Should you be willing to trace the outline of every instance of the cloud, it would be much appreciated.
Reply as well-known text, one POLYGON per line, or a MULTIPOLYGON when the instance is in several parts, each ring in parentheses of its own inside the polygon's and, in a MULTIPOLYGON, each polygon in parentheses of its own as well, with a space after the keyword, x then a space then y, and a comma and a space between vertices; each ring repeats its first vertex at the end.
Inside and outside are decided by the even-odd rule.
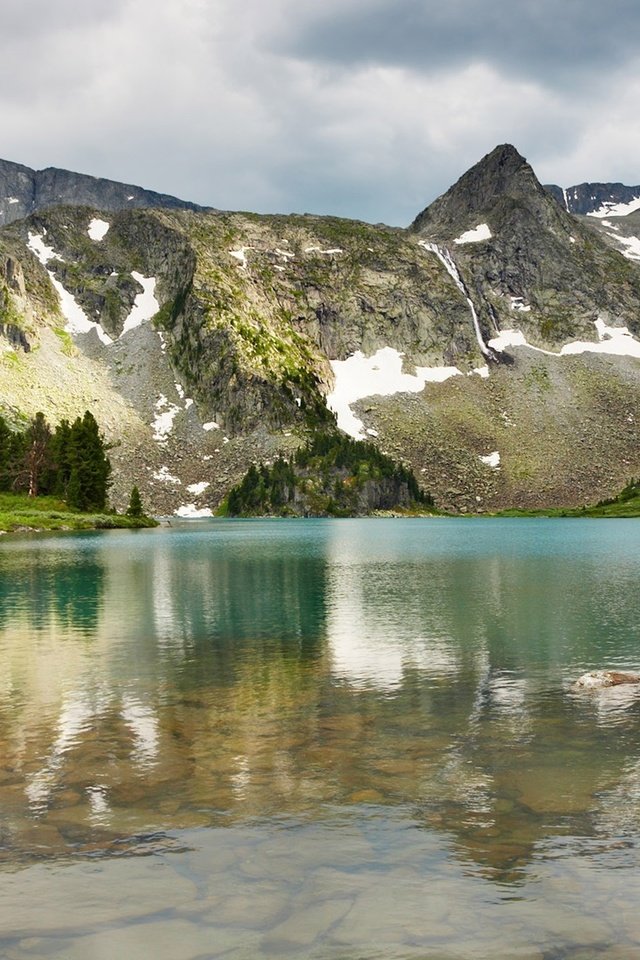
POLYGON ((628 50, 638 16, 634 4, 613 0, 604 17, 582 0, 567 0, 553 12, 548 0, 533 4, 456 0, 441 6, 415 0, 323 0, 323 4, 284 0, 172 0, 97 0, 93 3, 68 0, 46 4, 30 0, 14 7, 0 37, 0 112, 4 157, 36 167, 56 165, 134 183, 221 208, 329 213, 403 225, 498 142, 513 142, 544 179, 568 184, 595 178, 639 182, 640 134, 635 123, 640 67, 628 50))
POLYGON ((471 62, 482 62, 547 86, 595 82, 599 71, 635 54, 640 26, 640 7, 635 0, 609 0, 606 10, 592 0, 502 0, 411 0, 326 0, 321 4, 310 4, 300 16, 289 18, 272 29, 270 39, 276 48, 306 60, 335 64, 374 63, 410 67, 427 74, 456 69, 471 62))

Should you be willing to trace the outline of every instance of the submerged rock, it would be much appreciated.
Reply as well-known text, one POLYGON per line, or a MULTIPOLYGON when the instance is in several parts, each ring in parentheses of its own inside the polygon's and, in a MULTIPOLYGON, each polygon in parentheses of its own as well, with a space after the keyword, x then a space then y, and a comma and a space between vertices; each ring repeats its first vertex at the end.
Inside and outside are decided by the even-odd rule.
POLYGON ((580 688, 586 689, 591 688, 596 689, 624 684, 640 684, 640 674, 609 670, 602 670, 588 672, 584 674, 576 680, 574 686, 580 688))

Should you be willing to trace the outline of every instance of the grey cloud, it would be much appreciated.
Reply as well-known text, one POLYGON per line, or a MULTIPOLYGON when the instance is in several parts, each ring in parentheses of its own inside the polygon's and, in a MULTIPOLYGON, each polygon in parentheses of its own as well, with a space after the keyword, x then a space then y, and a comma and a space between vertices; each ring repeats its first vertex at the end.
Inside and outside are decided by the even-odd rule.
POLYGON ((106 21, 113 20, 123 6, 124 0, 45 0, 21 0, 7 5, 2 12, 2 33, 0 43, 4 47, 8 41, 24 43, 45 35, 62 31, 97 26, 106 21))
POLYGON ((344 0, 338 7, 316 4, 311 10, 292 18, 271 41, 275 48, 299 57, 334 64, 381 64, 412 68, 429 73, 464 65, 471 61, 483 61, 549 85, 580 80, 585 72, 597 82, 597 68, 611 69, 636 52, 640 33, 640 6, 636 0, 609 0, 606 6, 589 0, 442 0, 344 0))

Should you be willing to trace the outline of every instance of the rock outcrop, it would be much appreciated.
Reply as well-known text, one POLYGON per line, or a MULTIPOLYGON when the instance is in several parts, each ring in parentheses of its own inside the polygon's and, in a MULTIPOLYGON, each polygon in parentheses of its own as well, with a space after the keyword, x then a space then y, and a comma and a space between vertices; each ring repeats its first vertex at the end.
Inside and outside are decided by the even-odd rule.
MULTIPOLYGON (((40 409, 53 422, 92 410, 113 445, 115 503, 122 506, 134 481, 152 512, 212 510, 251 463, 289 453, 316 431, 333 423, 326 396, 350 378, 348 404, 368 438, 412 469, 440 506, 463 511, 591 503, 612 495, 640 471, 638 424, 640 405, 640 265, 616 249, 597 218, 574 218, 541 186, 527 161, 512 146, 500 145, 403 230, 328 217, 259 215, 182 209, 158 195, 152 209, 130 209, 147 198, 117 183, 100 194, 104 206, 84 205, 97 181, 52 176, 43 195, 54 204, 0 229, 0 412, 17 426, 40 409), (360 354, 370 360, 371 385, 357 383, 359 374, 340 373, 340 363, 360 354), (377 355, 396 358, 399 372, 392 384, 375 362, 377 355), (75 204, 57 204, 56 197, 73 197, 75 204)), ((33 203, 33 171, 8 164, 26 202, 33 203)))
POLYGON ((125 184, 53 167, 38 171, 10 161, 0 160, 0 226, 19 220, 33 213, 63 204, 86 205, 101 211, 114 212, 119 210, 146 207, 154 208, 200 210, 207 209, 196 204, 129 184, 125 184))

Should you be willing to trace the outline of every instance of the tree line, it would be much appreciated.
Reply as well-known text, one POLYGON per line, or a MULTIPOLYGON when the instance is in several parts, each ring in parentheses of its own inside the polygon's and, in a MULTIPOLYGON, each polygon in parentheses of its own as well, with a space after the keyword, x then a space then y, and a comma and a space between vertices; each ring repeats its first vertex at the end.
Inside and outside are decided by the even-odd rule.
POLYGON ((42 413, 37 413, 24 431, 13 431, 4 418, 0 416, 0 491, 26 493, 30 496, 53 495, 65 500, 68 506, 79 511, 103 511, 106 507, 108 490, 111 482, 111 464, 107 454, 108 448, 101 434, 97 422, 89 410, 71 424, 65 418, 52 429, 42 413))
POLYGON ((432 496, 421 489, 413 472, 382 452, 372 443, 354 440, 336 432, 318 434, 304 446, 300 447, 290 459, 278 458, 270 465, 251 466, 240 483, 229 492, 226 502, 226 511, 229 516, 284 515, 300 512, 301 501, 311 501, 313 512, 338 516, 351 514, 357 504, 359 492, 367 485, 376 484, 385 490, 380 496, 398 497, 398 502, 405 499, 417 508, 430 508, 435 505, 432 496))

